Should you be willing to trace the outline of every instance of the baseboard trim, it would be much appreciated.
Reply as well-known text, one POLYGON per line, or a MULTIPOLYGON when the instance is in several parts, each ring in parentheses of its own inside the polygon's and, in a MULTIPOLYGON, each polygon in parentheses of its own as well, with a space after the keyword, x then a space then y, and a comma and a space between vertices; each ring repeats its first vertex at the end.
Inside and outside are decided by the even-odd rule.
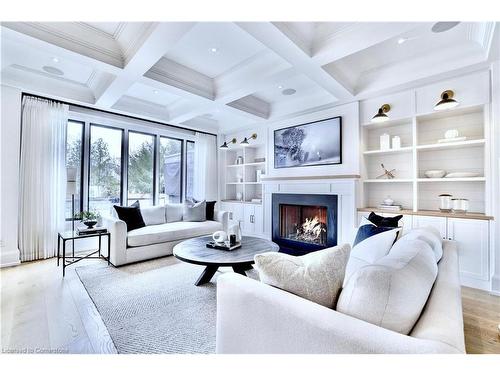
POLYGON ((21 263, 20 260, 20 255, 18 249, 6 252, 1 251, 0 256, 0 268, 10 267, 19 265, 21 263))
POLYGON ((495 295, 500 296, 500 276, 495 275, 492 277, 491 288, 490 293, 495 295))

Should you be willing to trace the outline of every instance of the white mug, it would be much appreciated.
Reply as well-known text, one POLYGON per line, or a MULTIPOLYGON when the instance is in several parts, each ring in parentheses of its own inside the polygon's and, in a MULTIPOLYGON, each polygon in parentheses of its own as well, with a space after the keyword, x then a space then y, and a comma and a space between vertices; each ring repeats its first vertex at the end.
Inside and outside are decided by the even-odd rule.
POLYGON ((221 243, 227 240, 228 238, 228 236, 226 232, 224 231, 216 231, 212 236, 213 240, 218 243, 221 243))

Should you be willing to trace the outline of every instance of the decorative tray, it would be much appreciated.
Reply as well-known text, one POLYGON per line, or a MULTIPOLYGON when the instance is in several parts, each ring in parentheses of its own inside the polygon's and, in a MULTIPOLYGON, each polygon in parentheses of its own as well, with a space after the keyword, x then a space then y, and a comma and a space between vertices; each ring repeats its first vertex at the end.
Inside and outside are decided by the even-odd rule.
POLYGON ((211 242, 206 243, 206 247, 220 250, 231 251, 241 247, 241 243, 239 242, 232 246, 227 247, 222 243, 218 243, 213 241, 209 241, 211 242))

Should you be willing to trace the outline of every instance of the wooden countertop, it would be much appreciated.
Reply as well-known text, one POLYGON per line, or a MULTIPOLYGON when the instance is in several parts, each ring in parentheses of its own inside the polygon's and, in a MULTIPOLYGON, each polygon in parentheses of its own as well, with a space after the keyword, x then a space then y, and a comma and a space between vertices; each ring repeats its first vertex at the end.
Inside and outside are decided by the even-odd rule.
POLYGON ((408 215, 426 216, 445 217, 458 218, 471 219, 488 220, 492 220, 495 218, 492 216, 488 216, 482 213, 478 213, 470 212, 463 214, 458 214, 450 212, 445 212, 430 210, 420 210, 416 211, 410 210, 391 211, 372 207, 366 208, 358 208, 357 211, 360 212, 376 212, 389 213, 395 215, 401 215, 399 214, 408 215))

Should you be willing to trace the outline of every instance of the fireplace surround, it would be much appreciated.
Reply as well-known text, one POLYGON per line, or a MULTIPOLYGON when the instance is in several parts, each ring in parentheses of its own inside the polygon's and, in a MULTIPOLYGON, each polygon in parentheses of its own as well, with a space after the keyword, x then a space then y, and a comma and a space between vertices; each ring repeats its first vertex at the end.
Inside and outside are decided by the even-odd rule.
POLYGON ((337 231, 338 199, 337 195, 315 194, 284 194, 274 193, 272 196, 272 240, 280 246, 280 251, 292 255, 303 255, 318 250, 337 245, 337 231))

